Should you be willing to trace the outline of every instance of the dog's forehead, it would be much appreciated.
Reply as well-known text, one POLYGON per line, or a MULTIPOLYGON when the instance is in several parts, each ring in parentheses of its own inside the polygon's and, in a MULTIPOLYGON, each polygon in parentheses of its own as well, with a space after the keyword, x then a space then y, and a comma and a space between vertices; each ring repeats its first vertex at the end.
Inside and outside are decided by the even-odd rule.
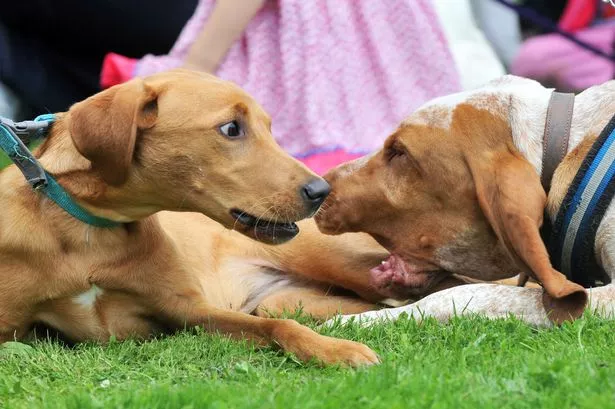
POLYGON ((231 82, 225 81, 215 78, 206 77, 202 78, 195 78, 187 78, 182 81, 169 82, 166 88, 172 92, 179 92, 187 97, 191 97, 198 100, 205 100, 220 101, 226 103, 230 101, 235 101, 245 103, 253 103, 252 98, 238 86, 231 82))
POLYGON ((453 113, 459 104, 468 104, 482 110, 486 110, 497 115, 503 115, 503 110, 512 95, 533 95, 543 90, 542 86, 536 81, 510 75, 506 75, 490 82, 481 87, 436 98, 425 103, 403 121, 402 126, 414 124, 440 128, 449 129, 452 122, 453 113))
POLYGON ((164 89, 163 95, 168 104, 174 106, 180 106, 184 112, 219 111, 230 109, 239 110, 243 114, 259 117, 268 117, 263 108, 245 91, 233 83, 215 78, 203 77, 187 77, 180 80, 172 81, 168 81, 162 84, 161 88, 164 89))
POLYGON ((339 177, 344 177, 352 174, 364 167, 371 158, 375 156, 378 152, 376 151, 365 155, 361 157, 345 163, 339 166, 336 170, 339 177))

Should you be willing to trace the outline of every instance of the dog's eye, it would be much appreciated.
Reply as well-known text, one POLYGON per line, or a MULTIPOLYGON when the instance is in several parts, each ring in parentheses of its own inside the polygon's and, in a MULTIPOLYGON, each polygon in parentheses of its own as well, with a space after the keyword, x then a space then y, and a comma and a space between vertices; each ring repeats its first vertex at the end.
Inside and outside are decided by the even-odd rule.
POLYGON ((411 153, 405 147, 397 145, 391 145, 384 151, 384 158, 389 166, 394 169, 414 169, 415 173, 418 177, 423 177, 424 173, 423 169, 411 153))
POLYGON ((232 139, 244 136, 244 132, 239 123, 235 120, 222 125, 219 128, 220 132, 225 136, 232 139))
POLYGON ((392 146, 387 149, 386 154, 387 161, 390 162, 395 158, 400 157, 402 157, 406 155, 406 151, 395 146, 392 146))

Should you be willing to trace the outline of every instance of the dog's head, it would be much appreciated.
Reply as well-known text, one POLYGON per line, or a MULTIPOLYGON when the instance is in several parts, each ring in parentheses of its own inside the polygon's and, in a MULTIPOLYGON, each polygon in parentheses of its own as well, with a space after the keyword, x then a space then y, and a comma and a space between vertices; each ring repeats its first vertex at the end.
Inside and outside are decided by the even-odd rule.
POLYGON ((486 90, 468 96, 458 95, 448 100, 450 104, 430 104, 414 114, 389 137, 381 150, 370 156, 343 165, 325 175, 332 187, 332 193, 317 216, 317 223, 323 232, 333 234, 354 231, 368 232, 393 254, 392 258, 373 270, 374 274, 391 274, 389 270, 401 270, 408 285, 421 293, 448 274, 455 273, 483 280, 493 280, 513 276, 522 271, 531 275, 546 288, 550 304, 560 303, 553 317, 557 320, 579 315, 585 306, 586 295, 583 289, 552 268, 539 234, 546 198, 537 172, 514 145, 510 117, 515 102, 505 95, 486 90))
POLYGON ((255 239, 270 243, 281 243, 295 236, 299 230, 294 222, 313 215, 329 192, 328 184, 282 150, 272 138, 270 118, 260 105, 239 87, 210 75, 184 70, 177 70, 127 82, 104 91, 72 106, 65 118, 74 146, 90 162, 82 181, 93 186, 94 193, 82 199, 99 213, 121 221, 137 220, 161 210, 188 211, 200 212, 255 239))

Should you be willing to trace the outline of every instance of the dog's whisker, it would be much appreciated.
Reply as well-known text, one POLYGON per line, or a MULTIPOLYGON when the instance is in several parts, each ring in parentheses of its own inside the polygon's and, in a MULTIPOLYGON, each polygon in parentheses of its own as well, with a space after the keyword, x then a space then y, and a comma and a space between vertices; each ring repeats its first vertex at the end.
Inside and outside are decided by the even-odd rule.
POLYGON ((274 208, 273 211, 275 216, 274 221, 273 228, 272 233, 273 231, 273 239, 275 242, 275 236, 277 221, 279 217, 278 216, 278 212, 277 208, 274 208))
POLYGON ((269 201, 271 203, 275 203, 275 198, 278 194, 272 194, 272 195, 265 197, 262 198, 253 204, 248 209, 244 209, 244 211, 250 214, 258 213, 255 211, 253 211, 256 207, 260 205, 269 201))
POLYGON ((314 216, 319 215, 325 215, 326 211, 326 208, 325 210, 324 205, 321 205, 314 214, 314 216))
POLYGON ((275 196, 275 194, 266 197, 264 197, 260 199, 246 210, 242 209, 240 214, 238 218, 236 218, 231 229, 229 230, 236 230, 237 223, 239 222, 239 218, 244 215, 250 215, 252 210, 253 209, 263 203, 275 196))
POLYGON ((182 209, 185 202, 187 198, 189 192, 187 190, 183 196, 178 207, 178 211, 180 211, 182 209))
POLYGON ((256 218, 256 222, 254 226, 254 228, 255 238, 257 235, 257 227, 261 220, 265 219, 265 220, 268 220, 267 228, 270 225, 271 221, 271 219, 266 219, 263 216, 265 214, 271 210, 275 205, 274 204, 270 206, 262 213, 256 218))

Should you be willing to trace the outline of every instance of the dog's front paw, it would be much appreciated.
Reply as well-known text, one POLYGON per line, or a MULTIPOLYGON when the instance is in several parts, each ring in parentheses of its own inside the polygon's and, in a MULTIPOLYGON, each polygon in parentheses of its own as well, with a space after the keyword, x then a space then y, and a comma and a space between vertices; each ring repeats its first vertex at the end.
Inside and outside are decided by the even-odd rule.
POLYGON ((379 357, 375 352, 365 345, 357 342, 333 338, 331 337, 321 336, 323 345, 314 357, 324 364, 333 365, 339 365, 353 367, 369 366, 380 363, 379 357))
POLYGON ((275 339, 283 349, 294 354, 302 361, 307 362, 313 359, 324 365, 338 365, 352 367, 357 367, 373 365, 380 362, 378 355, 367 346, 357 342, 320 335, 310 329, 299 324, 293 321, 287 321, 276 330, 275 339))

